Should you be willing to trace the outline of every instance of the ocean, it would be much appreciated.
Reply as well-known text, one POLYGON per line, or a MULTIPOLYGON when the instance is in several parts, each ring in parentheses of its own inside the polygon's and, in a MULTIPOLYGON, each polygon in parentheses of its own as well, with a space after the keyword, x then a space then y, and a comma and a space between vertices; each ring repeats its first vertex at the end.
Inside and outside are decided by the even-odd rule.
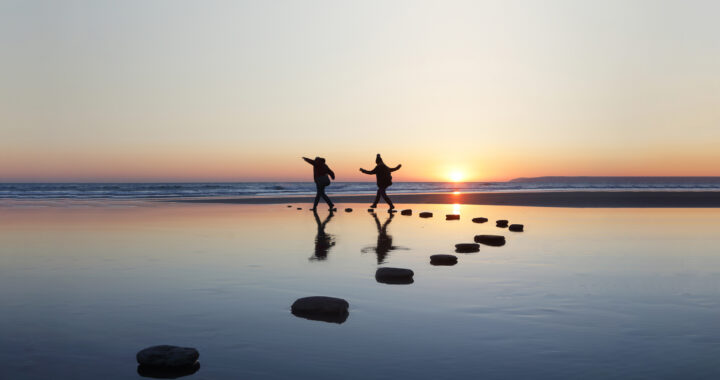
MULTIPOLYGON (((154 199, 177 198, 275 196, 315 194, 315 185, 311 182, 194 182, 190 183, 0 183, 0 198, 9 199, 154 199)), ((618 190, 631 191, 720 191, 720 177, 539 177, 537 178, 520 178, 505 182, 396 182, 388 191, 392 193, 434 193, 458 191, 463 192, 571 191, 614 191, 618 190)), ((326 190, 330 194, 367 194, 376 192, 375 182, 335 182, 326 190)))

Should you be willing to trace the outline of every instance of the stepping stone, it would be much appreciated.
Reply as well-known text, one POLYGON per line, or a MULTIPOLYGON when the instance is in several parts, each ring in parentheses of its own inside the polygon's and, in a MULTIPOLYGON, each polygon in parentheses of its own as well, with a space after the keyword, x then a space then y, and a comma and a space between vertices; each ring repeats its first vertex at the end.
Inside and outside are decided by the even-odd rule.
POLYGON ((292 208, 294 206, 290 205, 287 205, 288 208, 292 208))
POLYGON ((458 220, 460 219, 460 215, 458 214, 447 214, 446 216, 446 220, 458 220))
POLYGON ((502 228, 506 228, 508 225, 508 220, 497 220, 496 222, 496 226, 502 228))
POLYGON ((291 305, 291 313, 296 316, 310 320, 314 320, 337 323, 341 323, 345 322, 349 314, 348 310, 349 304, 346 300, 338 298, 322 296, 313 296, 298 299, 291 305))
POLYGON ((406 209, 401 211, 401 215, 412 215, 412 210, 410 209, 406 209))
POLYGON ((433 213, 431 212, 420 212, 419 215, 419 217, 424 218, 429 218, 433 217, 433 213))
POLYGON ((345 212, 351 212, 354 210, 351 208, 345 208, 345 212))
POLYGON ((137 370, 138 375, 142 377, 165 379, 174 379, 195 374, 200 368, 200 362, 195 362, 194 364, 188 367, 170 368, 163 368, 151 367, 143 365, 138 365, 137 370))
POLYGON ((509 226, 509 230, 515 232, 523 232, 524 230, 524 225, 520 224, 512 224, 509 226))
POLYGON ((505 245, 506 241, 504 236, 496 235, 476 235, 474 238, 475 242, 490 246, 501 246, 505 245))
POLYGON ((437 266, 451 266, 457 264, 458 259, 456 255, 442 254, 438 254, 430 256, 430 264, 437 266))
POLYGON ((485 223, 489 220, 487 218, 481 217, 476 217, 478 218, 473 218, 472 221, 474 223, 485 223))
POLYGON ((455 245, 456 249, 455 252, 460 253, 467 253, 478 252, 480 248, 480 245, 476 243, 460 243, 455 245))
POLYGON ((297 210, 302 210, 302 208, 300 207, 298 207, 297 210))
POLYGON ((136 360, 141 366, 159 369, 170 369, 185 368, 193 366, 197 361, 199 357, 199 353, 195 348, 174 346, 170 345, 159 345, 146 348, 140 351, 136 355, 136 360))
POLYGON ((415 281, 413 279, 414 273, 411 269, 398 268, 384 267, 377 269, 375 276, 377 282, 388 284, 411 284, 415 281))

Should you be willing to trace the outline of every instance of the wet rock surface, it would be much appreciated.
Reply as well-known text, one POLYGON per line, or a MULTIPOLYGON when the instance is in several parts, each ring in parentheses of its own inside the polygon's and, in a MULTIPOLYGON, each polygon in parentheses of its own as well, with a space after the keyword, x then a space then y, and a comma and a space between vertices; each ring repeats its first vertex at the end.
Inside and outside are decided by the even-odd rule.
POLYGON ((140 351, 136 355, 136 359, 138 363, 145 368, 166 369, 174 369, 193 366, 197 361, 199 357, 199 353, 195 348, 174 346, 170 345, 159 345, 146 348, 140 351))
POLYGON ((481 246, 477 243, 460 243, 455 245, 455 251, 458 253, 467 253, 478 252, 481 246))
POLYGON ((336 323, 342 323, 348 318, 349 312, 348 313, 349 304, 346 300, 334 297, 320 296, 312 296, 298 299, 291 305, 291 313, 296 316, 307 319, 336 323))
POLYGON ((524 230, 524 225, 522 224, 512 224, 509 226, 509 230, 515 232, 523 232, 524 230))
POLYGON ((412 215, 412 210, 410 209, 406 209, 401 211, 401 215, 408 215, 406 216, 412 215))
POLYGON ((484 223, 488 222, 488 219, 483 217, 475 217, 477 218, 473 218, 472 221, 474 223, 484 223))
POLYGON ((411 269, 398 268, 385 267, 377 269, 375 276, 377 282, 389 284, 410 284, 414 282, 413 277, 414 273, 411 269))
POLYGON ((476 235, 474 238, 475 242, 478 243, 490 246, 501 246, 505 245, 506 241, 505 236, 495 235, 476 235))
POLYGON ((496 222, 496 226, 502 228, 506 228, 508 225, 508 220, 497 220, 496 222))
POLYGON ((453 255, 445 254, 438 254, 430 256, 430 264, 433 265, 441 266, 448 265, 453 265, 457 264, 458 259, 457 256, 453 255))
POLYGON ((420 212, 419 215, 419 217, 424 218, 429 218, 433 217, 433 213, 431 212, 420 212))
POLYGON ((351 208, 345 208, 345 212, 351 212, 354 210, 351 208))
POLYGON ((446 220, 458 220, 460 219, 460 215, 458 214, 447 214, 446 216, 446 220))

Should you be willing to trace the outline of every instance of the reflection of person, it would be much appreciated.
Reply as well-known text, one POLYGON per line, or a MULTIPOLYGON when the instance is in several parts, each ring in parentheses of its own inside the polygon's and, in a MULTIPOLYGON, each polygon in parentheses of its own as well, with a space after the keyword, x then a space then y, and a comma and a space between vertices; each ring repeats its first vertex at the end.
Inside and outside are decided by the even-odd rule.
POLYGON ((392 244, 393 240, 392 236, 387 234, 387 228, 395 215, 394 213, 390 213, 387 220, 381 225, 380 221, 375 213, 371 213, 376 224, 378 232, 377 243, 376 247, 370 247, 362 250, 365 252, 368 250, 372 250, 376 252, 378 264, 382 264, 389 252, 398 248, 392 244))
POLYGON ((360 168, 362 173, 371 175, 375 173, 378 189, 374 203, 369 207, 376 208, 381 196, 389 206, 391 210, 394 209, 394 205, 386 193, 387 188, 392 185, 392 179, 391 172, 395 171, 401 168, 401 164, 393 168, 388 167, 383 161, 379 153, 376 157, 376 167, 370 171, 360 168))
POLYGON ((334 236, 325 232, 325 228, 328 223, 332 218, 334 214, 331 210, 325 220, 322 223, 316 211, 313 212, 314 216, 317 226, 317 234, 315 238, 315 250, 314 257, 311 258, 311 260, 325 260, 328 254, 331 247, 335 245, 334 236))
POLYGON ((322 197, 329 206, 331 210, 334 208, 334 204, 325 193, 325 188, 331 184, 330 178, 335 179, 335 174, 327 165, 324 158, 317 157, 313 160, 305 157, 301 158, 313 166, 313 177, 317 191, 312 210, 316 210, 320 198, 322 197))

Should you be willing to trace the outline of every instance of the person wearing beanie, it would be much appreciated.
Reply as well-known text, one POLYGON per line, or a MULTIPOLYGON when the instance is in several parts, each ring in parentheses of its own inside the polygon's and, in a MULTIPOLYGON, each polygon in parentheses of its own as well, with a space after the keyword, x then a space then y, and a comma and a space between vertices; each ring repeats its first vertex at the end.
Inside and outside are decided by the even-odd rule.
POLYGON ((374 203, 369 207, 376 208, 381 196, 386 202, 390 206, 390 210, 394 209, 394 205, 386 193, 387 188, 392 185, 392 177, 391 173, 401 168, 400 164, 393 168, 388 167, 383 161, 379 153, 376 156, 376 167, 370 171, 360 168, 360 171, 365 174, 372 175, 372 174, 376 175, 376 180, 378 188, 377 194, 374 203))

